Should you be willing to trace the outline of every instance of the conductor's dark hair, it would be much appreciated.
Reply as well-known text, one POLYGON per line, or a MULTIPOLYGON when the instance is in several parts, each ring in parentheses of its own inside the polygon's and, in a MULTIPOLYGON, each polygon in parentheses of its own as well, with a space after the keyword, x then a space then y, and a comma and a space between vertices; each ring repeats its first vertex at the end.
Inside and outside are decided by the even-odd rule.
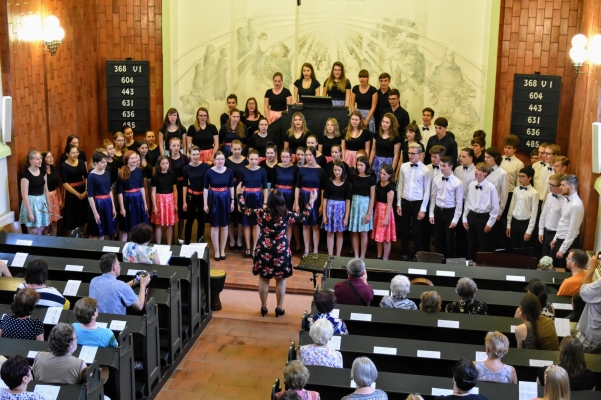
POLYGON ((276 219, 285 217, 288 211, 285 204, 285 200, 283 194, 276 188, 269 196, 267 202, 267 207, 271 215, 271 217, 276 219))

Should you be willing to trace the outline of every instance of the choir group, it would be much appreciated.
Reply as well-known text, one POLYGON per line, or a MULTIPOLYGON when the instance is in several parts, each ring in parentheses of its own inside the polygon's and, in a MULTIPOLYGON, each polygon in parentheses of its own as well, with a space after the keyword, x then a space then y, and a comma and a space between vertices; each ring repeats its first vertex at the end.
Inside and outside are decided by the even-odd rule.
POLYGON ((273 75, 273 87, 264 93, 264 115, 259 112, 257 99, 248 98, 243 111, 237 108, 237 95, 227 96, 227 111, 220 116, 220 129, 211 123, 207 108, 198 108, 194 124, 185 129, 175 108, 168 109, 158 135, 149 130, 141 141, 134 140, 133 130, 128 127, 102 143, 89 160, 82 150, 77 135, 70 135, 57 166, 50 151, 29 151, 21 180, 22 202, 19 221, 32 233, 56 235, 59 218, 67 231, 86 226, 88 237, 125 240, 134 225, 143 222, 155 224, 155 243, 161 243, 164 226, 168 245, 173 242, 175 222, 179 244, 191 242, 193 224, 196 220, 198 237, 203 235, 205 222, 210 223, 215 260, 224 260, 228 236, 230 248, 244 248, 249 258, 260 233, 256 221, 244 217, 234 193, 242 190, 247 208, 263 208, 270 191, 280 190, 290 211, 304 210, 312 192, 319 194, 309 217, 300 226, 291 226, 286 234, 300 252, 302 242, 305 254, 318 251, 321 229, 326 230, 328 254, 340 255, 345 230, 351 232, 354 255, 364 258, 370 237, 377 243, 377 257, 387 259, 400 231, 402 260, 409 260, 417 250, 430 251, 431 236, 435 237, 435 250, 448 258, 462 257, 474 260, 478 251, 491 251, 497 248, 533 248, 535 255, 551 256, 555 267, 564 267, 569 248, 579 248, 578 236, 584 212, 578 193, 578 179, 566 171, 570 163, 556 144, 544 143, 530 154, 531 165, 525 166, 515 155, 520 139, 512 134, 503 137, 503 150, 486 146, 486 133, 476 131, 469 147, 459 149, 445 117, 434 118, 436 112, 430 107, 423 108, 421 125, 414 122, 400 105, 400 92, 390 87, 390 74, 379 75, 379 90, 369 84, 369 72, 359 71, 359 85, 352 86, 340 61, 335 63, 323 86, 316 79, 312 64, 303 64, 299 80, 294 81, 294 95, 285 87, 280 72, 273 75), (267 128, 295 103, 303 103, 303 96, 329 95, 333 105, 349 107, 349 126, 341 127, 335 118, 328 119, 323 132, 310 132, 302 112, 293 113, 291 127, 283 133, 284 149, 277 148, 278 139, 267 128))

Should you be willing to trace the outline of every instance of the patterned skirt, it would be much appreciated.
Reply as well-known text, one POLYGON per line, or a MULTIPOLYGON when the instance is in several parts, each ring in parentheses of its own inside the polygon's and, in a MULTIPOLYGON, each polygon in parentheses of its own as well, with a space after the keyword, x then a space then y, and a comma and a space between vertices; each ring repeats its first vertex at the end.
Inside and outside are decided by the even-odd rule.
POLYGON ((156 193, 156 203, 155 205, 158 212, 152 214, 152 222, 157 225, 162 226, 172 226, 178 221, 178 217, 175 211, 175 201, 173 193, 163 194, 156 193))
POLYGON ((345 100, 332 100, 332 106, 337 106, 344 107, 346 102, 345 100))
POLYGON ((48 213, 49 209, 46 200, 45 195, 34 196, 32 195, 28 195, 31 210, 34 217, 34 221, 29 221, 29 216, 23 200, 20 208, 20 217, 19 219, 20 223, 32 228, 37 228, 44 227, 50 225, 50 216, 48 213))
MULTIPOLYGON (((249 209, 258 209, 262 208, 263 202, 263 191, 262 190, 255 192, 246 192, 245 190, 244 197, 246 205, 249 209)), ((245 214, 242 214, 242 226, 254 226, 258 224, 256 218, 247 217, 245 214)))
POLYGON ((323 223, 323 229, 328 232, 342 232, 346 231, 346 227, 344 225, 344 218, 346 210, 346 200, 328 200, 326 210, 327 220, 327 224, 323 223))
POLYGON ((210 149, 206 150, 200 150, 200 160, 203 162, 208 163, 211 159, 213 151, 213 149, 210 149))
POLYGON ((55 222, 59 220, 60 212, 60 205, 59 196, 56 190, 49 192, 49 198, 50 202, 49 206, 50 210, 50 213, 55 215, 50 215, 50 220, 51 222, 55 222))
MULTIPOLYGON (((64 210, 63 227, 67 230, 71 230, 79 227, 83 227, 87 222, 89 205, 87 197, 81 200, 76 196, 65 190, 64 210)), ((73 187, 78 193, 83 193, 86 188, 85 184, 81 184, 73 187)))
POLYGON ((116 221, 113 217, 113 209, 112 202, 110 197, 104 198, 100 198, 94 197, 94 203, 97 211, 100 217, 100 224, 96 223, 93 212, 88 212, 88 220, 87 231, 88 235, 99 237, 106 235, 111 236, 116 232, 116 221))
POLYGON ((209 197, 207 202, 209 209, 209 222, 212 227, 225 227, 229 225, 231 221, 231 198, 229 189, 222 191, 217 191, 209 190, 209 197))
POLYGON ((385 227, 383 224, 385 217, 387 205, 386 203, 376 202, 375 212, 373 217, 374 221, 374 228, 372 231, 371 238, 378 242, 385 242, 396 241, 396 236, 395 217, 393 211, 394 207, 391 207, 389 216, 388 217, 388 223, 385 227))
POLYGON ((282 111, 277 111, 269 110, 269 122, 270 124, 282 117, 282 111))
MULTIPOLYGON (((387 164, 392 165, 393 158, 391 157, 384 158, 384 157, 375 156, 374 159, 372 166, 372 169, 375 173, 377 182, 381 181, 380 180, 380 171, 383 166, 387 164)), ((395 177, 391 177, 392 180, 395 177)))
POLYGON ((347 150, 345 150, 344 155, 344 162, 351 168, 355 167, 356 155, 357 151, 347 150))
MULTIPOLYGON (((368 129, 373 133, 377 132, 376 131, 375 119, 373 115, 372 116, 369 120, 367 125, 367 129, 368 129)), ((356 111, 359 111, 362 115, 364 121, 369 113, 369 110, 360 109, 356 109, 356 111)))
POLYGON ((369 203, 370 201, 369 196, 365 196, 353 195, 352 197, 350 214, 349 219, 349 223, 348 230, 352 232, 367 232, 373 229, 373 218, 370 219, 369 223, 365 224, 364 221, 365 216, 368 212, 372 214, 372 210, 369 210, 369 203))
MULTIPOLYGON (((320 206, 319 202, 321 201, 318 195, 318 199, 315 200, 314 206, 311 211, 308 217, 303 224, 303 226, 316 226, 320 225, 321 219, 318 215, 318 210, 320 206)), ((301 189, 299 195, 299 207, 301 211, 305 210, 306 206, 309 202, 311 192, 301 189)), ((319 190, 318 188, 314 190, 319 190)))
POLYGON ((140 223, 148 223, 149 222, 147 213, 144 207, 144 204, 141 191, 132 192, 131 193, 125 192, 123 194, 123 200, 124 206, 126 213, 125 221, 125 225, 123 228, 126 232, 130 232, 133 227, 140 223))

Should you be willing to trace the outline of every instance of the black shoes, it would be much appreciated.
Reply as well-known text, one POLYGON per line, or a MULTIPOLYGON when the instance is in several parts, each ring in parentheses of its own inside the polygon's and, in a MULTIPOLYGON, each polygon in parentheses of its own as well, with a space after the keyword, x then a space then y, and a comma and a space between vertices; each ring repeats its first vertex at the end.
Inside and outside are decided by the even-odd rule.
POLYGON ((283 316, 285 314, 285 310, 282 309, 278 307, 275 310, 275 312, 276 318, 281 315, 283 316))
MULTIPOLYGON (((265 307, 261 307, 261 314, 263 318, 268 312, 267 308, 265 307)), ((277 312, 276 310, 276 314, 277 316, 277 312)))

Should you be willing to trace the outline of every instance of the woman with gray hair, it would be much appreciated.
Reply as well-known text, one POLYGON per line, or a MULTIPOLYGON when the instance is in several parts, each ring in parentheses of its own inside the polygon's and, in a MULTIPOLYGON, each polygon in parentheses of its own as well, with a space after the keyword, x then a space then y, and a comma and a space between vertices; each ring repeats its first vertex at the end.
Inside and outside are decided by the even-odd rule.
POLYGON ((284 374, 284 380, 288 390, 285 392, 281 392, 276 394, 276 398, 279 399, 286 392, 293 392, 299 395, 302 400, 320 400, 320 396, 318 392, 305 390, 304 387, 308 382, 310 375, 309 371, 301 361, 295 360, 288 363, 283 372, 284 374))
POLYGON ((496 331, 494 332, 488 332, 485 338, 485 343, 487 359, 483 361, 474 361, 478 374, 478 380, 483 381, 502 383, 509 383, 518 384, 516 372, 514 367, 502 363, 501 358, 507 354, 509 347, 509 342, 507 337, 500 332, 496 331))
POLYGON ((71 325, 64 323, 58 323, 51 331, 48 339, 50 352, 40 352, 36 355, 32 371, 36 379, 45 383, 60 384, 79 384, 83 382, 84 378, 84 374, 87 367, 85 361, 77 358, 72 355, 77 347, 77 336, 74 329, 71 325))
POLYGON ((342 355, 340 352, 328 347, 328 343, 333 335, 333 326, 331 322, 326 319, 319 319, 311 326, 309 334, 314 343, 299 347, 298 359, 307 365, 323 366, 337 368, 343 368, 342 355))
POLYGON ((391 288, 391 296, 384 296, 379 304, 382 308, 391 308, 411 310, 417 310, 416 304, 412 301, 406 298, 410 290, 410 281, 406 276, 400 275, 396 275, 391 281, 390 290, 391 288))
POLYGON ((356 390, 352 393, 342 398, 342 400, 360 399, 367 400, 387 400, 388 398, 386 393, 380 389, 376 389, 370 386, 377 380, 377 370, 373 362, 368 357, 358 357, 353 362, 351 370, 351 380, 355 382, 356 386, 356 390))
POLYGON ((474 297, 477 291, 477 285, 470 277, 464 277, 458 280, 456 288, 456 292, 461 298, 461 300, 452 302, 446 305, 445 311, 449 313, 462 313, 469 314, 488 315, 488 310, 487 305, 484 301, 475 300, 474 297))

